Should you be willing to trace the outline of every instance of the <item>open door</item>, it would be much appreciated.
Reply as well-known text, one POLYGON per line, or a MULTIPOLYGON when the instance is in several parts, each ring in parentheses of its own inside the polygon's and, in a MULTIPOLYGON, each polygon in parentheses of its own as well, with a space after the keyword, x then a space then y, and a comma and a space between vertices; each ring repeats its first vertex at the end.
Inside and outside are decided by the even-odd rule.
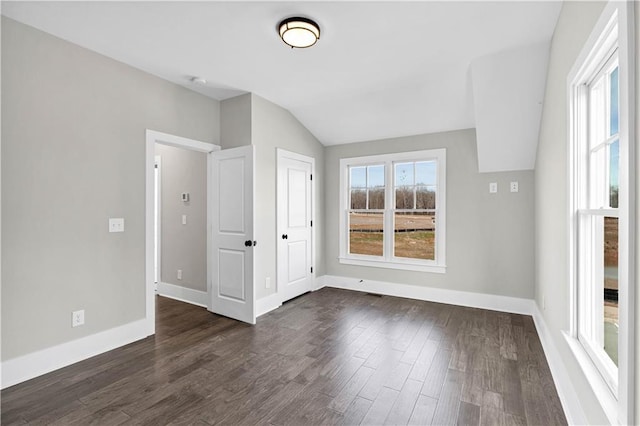
POLYGON ((212 265, 211 312, 249 323, 255 324, 254 292, 253 274, 254 266, 254 247, 256 243, 253 239, 253 180, 254 150, 252 145, 212 152, 212 171, 211 175, 212 193, 212 265))

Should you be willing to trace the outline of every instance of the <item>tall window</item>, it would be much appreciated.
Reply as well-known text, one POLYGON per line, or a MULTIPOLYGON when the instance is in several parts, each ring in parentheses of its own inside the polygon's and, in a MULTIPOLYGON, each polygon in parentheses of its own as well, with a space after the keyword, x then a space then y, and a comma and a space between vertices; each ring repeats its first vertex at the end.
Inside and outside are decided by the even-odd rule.
POLYGON ((570 253, 570 280, 572 291, 570 346, 611 422, 631 423, 633 419, 633 364, 634 360, 633 325, 627 320, 633 317, 633 287, 632 248, 635 211, 629 195, 633 193, 633 184, 630 151, 634 142, 632 117, 633 93, 629 80, 633 75, 633 61, 629 62, 630 40, 627 24, 628 3, 610 1, 569 76, 569 131, 570 207, 569 211, 570 253))
POLYGON ((341 160, 341 226, 342 230, 340 262, 370 266, 444 272, 445 164, 445 149, 423 151, 345 159, 341 160))
POLYGON ((591 80, 584 86, 588 127, 585 129, 588 135, 578 149, 583 152, 585 172, 581 181, 582 192, 578 197, 577 213, 578 239, 579 243, 578 266, 579 300, 578 313, 579 339, 611 385, 615 389, 617 381, 619 316, 618 311, 618 262, 619 240, 618 224, 619 174, 618 59, 617 50, 614 50, 591 80))

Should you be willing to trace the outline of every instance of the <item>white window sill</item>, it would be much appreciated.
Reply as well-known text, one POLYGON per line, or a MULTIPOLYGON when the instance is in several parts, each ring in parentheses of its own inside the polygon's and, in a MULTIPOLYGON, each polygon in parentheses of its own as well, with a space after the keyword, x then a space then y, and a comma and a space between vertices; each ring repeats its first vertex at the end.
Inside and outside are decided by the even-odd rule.
POLYGON ((613 425, 621 424, 618 418, 618 402, 608 385, 579 341, 568 333, 564 331, 562 333, 579 366, 584 374, 590 386, 609 421, 613 425))
POLYGON ((406 262, 392 262, 381 260, 358 259, 342 257, 338 257, 339 261, 342 264, 392 269, 415 271, 423 272, 438 273, 442 274, 446 273, 446 265, 423 265, 406 262))

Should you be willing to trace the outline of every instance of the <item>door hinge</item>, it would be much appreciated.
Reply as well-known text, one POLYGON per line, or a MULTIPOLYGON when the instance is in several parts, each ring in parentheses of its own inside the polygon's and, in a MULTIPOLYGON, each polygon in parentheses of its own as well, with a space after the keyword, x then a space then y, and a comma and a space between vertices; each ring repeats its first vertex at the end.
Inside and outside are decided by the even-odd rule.
POLYGON ((313 267, 309 268, 311 269, 311 273, 313 273, 313 267))
POLYGON ((313 226, 313 222, 311 219, 310 224, 311 228, 313 226))
POLYGON ((157 170, 158 166, 157 164, 156 164, 154 164, 154 168, 156 168, 157 170))
POLYGON ((310 180, 314 179, 313 178, 313 176, 311 173, 310 175, 310 180))

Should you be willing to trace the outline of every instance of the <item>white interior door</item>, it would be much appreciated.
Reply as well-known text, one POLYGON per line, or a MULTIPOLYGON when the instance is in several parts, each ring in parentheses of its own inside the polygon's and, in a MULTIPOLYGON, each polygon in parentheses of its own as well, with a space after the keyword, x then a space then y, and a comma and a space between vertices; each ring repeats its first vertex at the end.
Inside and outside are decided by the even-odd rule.
POLYGON ((253 217, 253 177, 254 155, 253 145, 212 152, 212 256, 211 311, 215 313, 255 325, 254 290, 253 276, 254 262, 253 217))
POLYGON ((311 290, 313 278, 312 265, 313 252, 312 239, 312 181, 313 159, 308 157, 278 149, 278 237, 277 257, 278 271, 277 280, 278 292, 285 301, 311 290))

